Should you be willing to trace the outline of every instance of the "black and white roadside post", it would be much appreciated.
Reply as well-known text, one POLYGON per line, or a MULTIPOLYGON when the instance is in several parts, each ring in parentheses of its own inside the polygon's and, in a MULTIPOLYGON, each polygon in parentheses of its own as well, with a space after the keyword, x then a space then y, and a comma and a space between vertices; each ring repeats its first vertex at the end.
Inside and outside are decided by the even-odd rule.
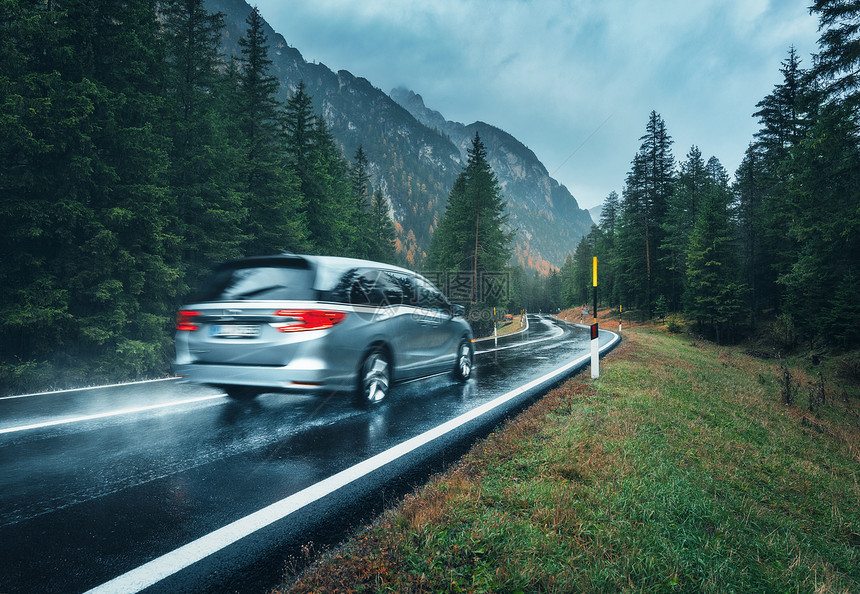
POLYGON ((591 376, 593 380, 599 377, 599 347, 597 313, 597 258, 593 257, 593 284, 594 300, 593 307, 594 322, 591 326, 591 376))

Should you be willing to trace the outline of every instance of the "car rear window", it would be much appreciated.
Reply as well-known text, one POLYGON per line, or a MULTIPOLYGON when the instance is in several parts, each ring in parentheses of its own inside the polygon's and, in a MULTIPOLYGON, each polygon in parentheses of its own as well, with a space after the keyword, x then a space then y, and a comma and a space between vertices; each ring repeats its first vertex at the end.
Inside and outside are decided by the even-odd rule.
POLYGON ((233 263, 216 268, 213 272, 201 285, 193 299, 196 302, 228 300, 232 301, 251 300, 316 300, 318 293, 313 287, 314 271, 310 269, 306 261, 298 260, 277 260, 248 263, 233 263))

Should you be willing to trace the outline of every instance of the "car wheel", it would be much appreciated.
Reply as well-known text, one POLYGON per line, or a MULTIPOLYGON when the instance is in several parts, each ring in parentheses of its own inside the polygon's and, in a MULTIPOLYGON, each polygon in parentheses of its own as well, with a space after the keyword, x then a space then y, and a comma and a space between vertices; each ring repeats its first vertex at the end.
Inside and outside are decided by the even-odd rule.
POLYGON ((454 377, 459 381, 465 382, 471 377, 474 360, 473 350, 470 343, 463 339, 458 347, 456 363, 454 371, 454 377))
POLYGON ((231 399, 242 401, 252 400, 262 392, 257 388, 245 386, 224 386, 222 387, 231 399))
POLYGON ((360 404, 373 406, 382 402, 388 395, 390 384, 390 366, 383 350, 377 347, 368 354, 361 367, 358 380, 358 399, 360 404))

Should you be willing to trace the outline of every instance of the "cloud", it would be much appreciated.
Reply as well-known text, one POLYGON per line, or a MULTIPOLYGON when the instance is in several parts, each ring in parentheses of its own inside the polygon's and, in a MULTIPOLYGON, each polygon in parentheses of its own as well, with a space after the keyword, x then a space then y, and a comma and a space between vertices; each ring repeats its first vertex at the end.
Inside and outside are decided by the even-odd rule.
POLYGON ((662 114, 676 142, 676 158, 682 158, 694 143, 708 156, 715 154, 732 173, 755 129, 753 106, 779 82, 779 64, 793 43, 802 57, 814 50, 817 24, 803 5, 772 0, 653 0, 645 3, 626 0, 438 0, 422 3, 393 0, 312 0, 284 3, 279 0, 258 0, 261 13, 306 59, 321 61, 334 70, 346 69, 387 91, 400 84, 421 94, 427 105, 453 120, 469 123, 479 119, 502 128, 530 147, 552 172, 608 117, 612 117, 558 173, 556 178, 570 189, 584 206, 594 206, 612 190, 620 191, 652 108, 662 114))

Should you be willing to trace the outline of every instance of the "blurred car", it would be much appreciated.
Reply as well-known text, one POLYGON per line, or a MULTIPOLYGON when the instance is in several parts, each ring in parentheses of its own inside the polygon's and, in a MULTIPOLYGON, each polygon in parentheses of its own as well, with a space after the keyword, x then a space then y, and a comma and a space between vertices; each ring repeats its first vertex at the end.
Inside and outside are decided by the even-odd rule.
POLYGON ((347 391, 364 404, 378 404, 387 397, 391 383, 449 371, 458 381, 466 381, 472 375, 474 356, 472 333, 461 306, 451 304, 439 290, 423 277, 406 269, 370 261, 336 257, 286 254, 247 258, 218 265, 176 317, 174 372, 187 380, 217 386, 233 398, 246 399, 269 391, 347 391))

